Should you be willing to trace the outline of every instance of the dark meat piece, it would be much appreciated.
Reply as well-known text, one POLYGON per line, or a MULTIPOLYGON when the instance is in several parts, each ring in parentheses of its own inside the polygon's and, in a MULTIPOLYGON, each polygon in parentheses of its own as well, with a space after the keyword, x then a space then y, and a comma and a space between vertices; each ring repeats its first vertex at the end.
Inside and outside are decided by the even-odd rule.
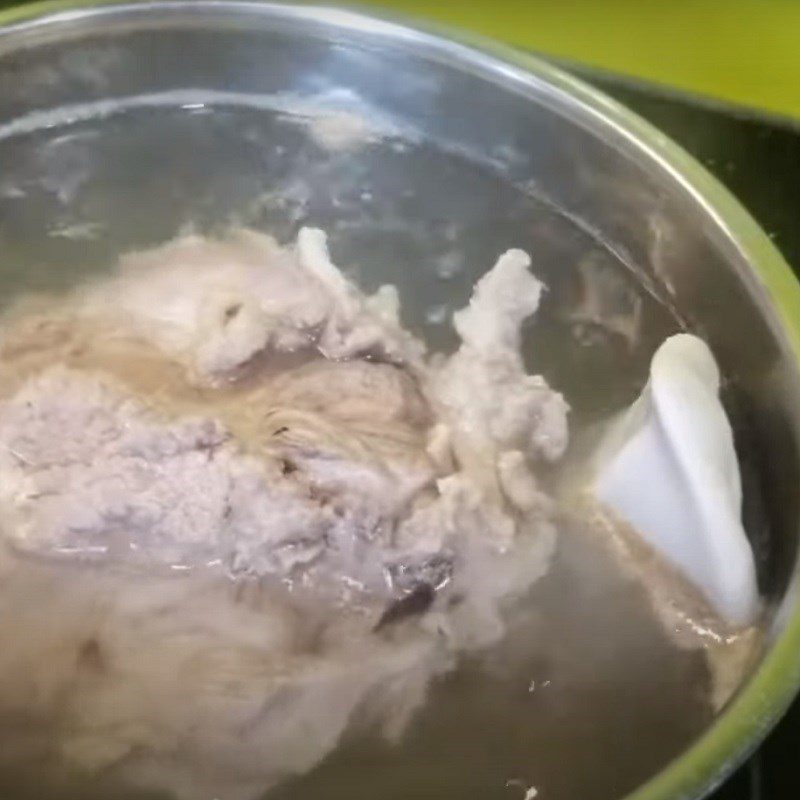
POLYGON ((435 590, 429 583, 420 583, 406 595, 390 603, 385 610, 372 631, 377 632, 395 623, 407 618, 419 615, 427 611, 433 603, 435 596, 435 590))
POLYGON ((390 585, 396 590, 404 591, 408 593, 413 592, 420 584, 427 584, 438 590, 442 588, 450 581, 454 566, 452 552, 445 551, 426 557, 422 560, 412 558, 402 563, 389 564, 387 568, 390 585))

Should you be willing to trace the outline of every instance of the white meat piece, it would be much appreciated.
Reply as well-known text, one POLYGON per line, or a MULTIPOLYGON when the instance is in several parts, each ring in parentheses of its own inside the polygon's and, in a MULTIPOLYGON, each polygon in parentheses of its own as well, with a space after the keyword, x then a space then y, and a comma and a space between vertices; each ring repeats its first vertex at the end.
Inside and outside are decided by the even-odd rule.
POLYGON ((568 443, 567 404, 562 396, 550 388, 541 376, 526 374, 520 350, 521 324, 538 309, 543 286, 529 271, 530 257, 521 250, 510 250, 501 257, 493 269, 477 282, 469 306, 454 315, 454 324, 462 340, 460 348, 432 378, 434 396, 443 407, 443 415, 452 427, 453 448, 462 467, 484 474, 484 479, 495 483, 499 452, 518 451, 533 463, 538 460, 554 461, 561 457, 568 443))
POLYGON ((533 459, 556 460, 562 456, 568 441, 567 418, 568 407, 562 396, 550 388, 542 377, 526 374, 520 350, 520 331, 523 321, 537 310, 544 285, 529 272, 530 258, 524 251, 510 250, 501 257, 493 269, 477 282, 469 306, 454 315, 454 323, 463 343, 445 366, 436 381, 438 396, 453 416, 461 438, 477 449, 489 447, 518 450, 533 459))
POLYGON ((6 741, 15 741, 14 753, 0 752, 0 764, 11 766, 38 754, 37 768, 56 759, 81 772, 120 776, 135 786, 158 789, 188 800, 254 800, 279 781, 312 768, 334 748, 355 717, 392 735, 423 702, 430 678, 448 667, 451 660, 431 636, 395 641, 368 635, 357 617, 340 608, 330 615, 310 619, 268 594, 255 594, 250 602, 237 601, 229 583, 200 576, 151 577, 112 571, 71 571, 45 564, 17 561, 11 569, 2 569, 3 593, 0 635, 15 646, 0 648, 0 732, 6 741), (4 727, 17 719, 31 719, 30 734, 16 739, 4 727))
MULTIPOLYGON (((386 564, 417 558, 413 541, 405 553, 392 544, 392 530, 412 497, 434 479, 421 436, 417 442, 402 425, 376 424, 375 414, 358 428, 314 412, 299 410, 300 401, 264 414, 270 426, 280 426, 260 457, 250 456, 219 421, 211 418, 163 420, 111 381, 55 366, 25 383, 17 394, 0 405, 0 526, 13 546, 28 552, 129 560, 181 567, 218 563, 230 571, 285 578, 307 565, 357 580, 380 594, 386 564)), ((363 377, 364 387, 372 387, 374 406, 404 416, 404 403, 376 379, 363 377)), ((324 404, 313 388, 329 381, 330 365, 325 364, 315 382, 313 368, 301 369, 298 384, 308 390, 308 406, 321 410, 324 404)), ((345 376, 365 371, 386 375, 391 389, 402 385, 395 367, 363 364, 343 366, 345 376)), ((349 409, 341 393, 333 400, 341 419, 359 411, 357 378, 354 406, 349 409)), ((295 400, 286 374, 281 382, 287 401, 295 400)))
POLYGON ((330 262, 324 232, 303 228, 294 247, 283 248, 266 235, 239 229, 220 242, 187 235, 149 251, 133 253, 123 258, 116 278, 100 282, 83 293, 83 303, 86 314, 95 315, 102 309, 118 320, 120 331, 135 332, 193 370, 196 379, 202 383, 217 380, 246 364, 261 351, 289 352, 316 347, 325 357, 343 359, 370 353, 399 363, 419 360, 423 346, 398 325, 396 300, 390 288, 383 288, 373 298, 363 296, 330 262))
POLYGON ((317 542, 331 523, 328 513, 310 501, 300 484, 282 480, 278 466, 246 456, 232 443, 226 430, 214 419, 184 419, 170 425, 160 421, 140 403, 105 380, 55 367, 28 382, 16 396, 2 404, 0 419, 0 515, 3 530, 13 545, 30 552, 137 558, 178 566, 217 562, 230 564, 239 545, 251 537, 258 540, 261 570, 285 569, 287 564, 275 563, 289 542, 317 542))
POLYGON ((0 355, 0 538, 0 598, 7 598, 0 629, 12 619, 26 632, 0 653, 0 710, 53 719, 57 753, 80 770, 118 770, 137 785, 172 790, 191 800, 255 797, 278 781, 318 764, 351 725, 374 723, 390 737, 402 732, 434 676, 451 668, 458 653, 486 647, 505 634, 503 608, 547 571, 555 543, 552 504, 535 482, 536 461, 556 459, 566 446, 566 403, 539 376, 527 376, 519 351, 521 323, 538 307, 541 285, 528 271, 528 256, 512 250, 479 282, 469 308, 455 316, 462 347, 449 359, 425 359, 423 347, 400 326, 398 293, 389 286, 366 298, 331 263, 321 231, 304 230, 295 247, 281 248, 270 238, 240 230, 222 242, 189 237, 126 258, 117 274, 26 314, 10 315, 12 333, 0 355), (383 636, 372 631, 384 608, 422 582, 437 589, 431 610, 383 636), (42 606, 26 602, 32 593, 60 611, 37 624, 42 606))

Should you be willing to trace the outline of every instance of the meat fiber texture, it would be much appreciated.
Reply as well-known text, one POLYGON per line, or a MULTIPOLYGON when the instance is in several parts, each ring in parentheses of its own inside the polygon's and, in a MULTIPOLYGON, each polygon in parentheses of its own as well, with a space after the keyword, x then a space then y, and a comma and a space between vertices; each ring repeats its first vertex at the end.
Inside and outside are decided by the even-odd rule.
POLYGON ((503 608, 546 572, 554 544, 551 502, 536 483, 537 464, 559 459, 567 444, 567 404, 541 377, 526 374, 520 352, 520 326, 538 307, 542 289, 522 251, 511 250, 477 283, 469 306, 454 316, 462 346, 449 357, 433 356, 401 325, 398 292, 390 285, 366 296, 331 263, 323 232, 304 228, 294 246, 282 247, 264 234, 236 230, 220 241, 190 236, 123 258, 115 274, 58 298, 29 298, 9 311, 0 330, 0 637, 0 719, 28 719, 34 733, 14 748, 13 759, 29 756, 193 798, 249 798, 286 777, 313 768, 356 723, 396 738, 423 700, 430 679, 453 666, 459 654, 487 647, 504 635, 503 608), (433 600, 412 615, 384 613, 422 588, 433 600))

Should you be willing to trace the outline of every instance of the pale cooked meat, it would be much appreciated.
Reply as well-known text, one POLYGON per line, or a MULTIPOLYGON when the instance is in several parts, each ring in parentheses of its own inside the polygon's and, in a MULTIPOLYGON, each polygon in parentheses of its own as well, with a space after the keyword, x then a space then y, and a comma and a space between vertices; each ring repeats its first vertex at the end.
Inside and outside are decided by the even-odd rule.
POLYGON ((114 275, 60 298, 40 298, 10 310, 0 340, 0 566, 4 582, 0 637, 15 637, 15 648, 0 655, 0 709, 51 720, 46 747, 65 763, 89 770, 114 769, 138 785, 172 789, 186 797, 249 797, 288 775, 312 768, 356 721, 397 736, 421 702, 432 677, 453 667, 457 654, 495 642, 504 633, 503 604, 526 591, 548 568, 555 535, 552 504, 534 479, 537 461, 558 459, 566 444, 566 403, 539 377, 526 375, 519 352, 519 326, 537 307, 541 289, 522 254, 512 251, 479 283, 470 308, 455 318, 463 346, 449 359, 427 357, 421 344, 400 326, 397 293, 390 286, 366 297, 331 264, 322 232, 305 230, 295 246, 283 248, 263 235, 238 230, 222 241, 188 237, 127 257, 114 275), (59 624, 7 631, 36 612, 23 601, 33 591, 57 609, 59 624))

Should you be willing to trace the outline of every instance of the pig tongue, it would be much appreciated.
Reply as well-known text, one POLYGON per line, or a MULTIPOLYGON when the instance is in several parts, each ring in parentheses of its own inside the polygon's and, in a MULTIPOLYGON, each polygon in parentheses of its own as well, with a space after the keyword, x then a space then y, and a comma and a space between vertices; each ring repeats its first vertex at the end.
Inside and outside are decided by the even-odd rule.
POLYGON ((741 522, 742 488, 731 427, 719 399, 719 370, 707 345, 694 335, 680 334, 666 340, 652 359, 649 381, 638 400, 609 425, 594 456, 592 489, 597 498, 637 530, 644 540, 682 572, 702 592, 720 616, 731 625, 744 626, 752 622, 759 609, 753 554, 741 522))

